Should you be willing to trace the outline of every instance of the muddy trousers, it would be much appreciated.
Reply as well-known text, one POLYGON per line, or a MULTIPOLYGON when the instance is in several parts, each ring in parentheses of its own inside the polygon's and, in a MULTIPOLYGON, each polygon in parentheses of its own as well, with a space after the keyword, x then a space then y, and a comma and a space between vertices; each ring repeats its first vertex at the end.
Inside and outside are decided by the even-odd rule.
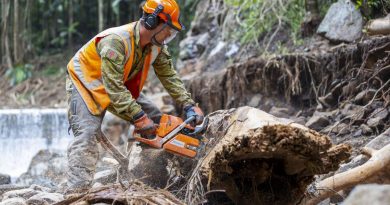
MULTIPOLYGON (((105 112, 100 115, 92 115, 89 111, 81 96, 77 90, 74 87, 68 90, 68 118, 71 129, 74 135, 74 138, 67 150, 68 164, 67 178, 68 176, 67 186, 69 192, 86 190, 91 187, 92 180, 95 173, 95 169, 99 155, 97 137, 101 132, 101 125, 105 112)), ((160 119, 162 114, 154 103, 146 98, 142 93, 137 100, 137 102, 153 121, 157 124, 160 119)))

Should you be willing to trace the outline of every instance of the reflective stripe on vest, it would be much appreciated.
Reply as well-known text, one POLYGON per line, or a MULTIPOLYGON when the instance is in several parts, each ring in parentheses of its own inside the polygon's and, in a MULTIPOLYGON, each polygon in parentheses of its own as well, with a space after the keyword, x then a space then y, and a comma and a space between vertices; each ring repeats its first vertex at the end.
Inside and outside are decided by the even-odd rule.
MULTIPOLYGON (((134 36, 133 34, 134 22, 123 26, 107 29, 96 36, 81 48, 70 61, 68 65, 68 71, 73 83, 79 92, 91 113, 98 116, 109 104, 110 100, 102 82, 101 73, 101 59, 96 48, 99 41, 106 36, 112 34, 118 35, 122 40, 125 46, 125 61, 123 81, 125 83, 133 65, 134 51, 134 36)), ((134 79, 134 82, 139 82, 135 85, 132 78, 128 84, 137 87, 135 95, 138 97, 146 80, 148 72, 161 50, 160 47, 152 46, 151 52, 145 57, 144 66, 142 70, 142 74, 138 80, 134 79)))

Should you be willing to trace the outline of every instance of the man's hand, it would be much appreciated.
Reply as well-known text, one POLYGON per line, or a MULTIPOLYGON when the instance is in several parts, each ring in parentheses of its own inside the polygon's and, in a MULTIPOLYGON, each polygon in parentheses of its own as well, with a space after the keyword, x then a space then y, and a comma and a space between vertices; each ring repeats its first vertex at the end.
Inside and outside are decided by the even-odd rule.
POLYGON ((137 116, 135 122, 134 120, 135 131, 141 135, 143 137, 148 138, 156 134, 156 126, 152 120, 142 111, 142 112, 138 114, 139 116, 135 115, 137 116))
POLYGON ((193 105, 189 105, 184 107, 184 110, 186 114, 187 119, 192 116, 195 116, 195 124, 197 125, 202 124, 203 120, 204 120, 204 116, 203 111, 197 106, 193 105))

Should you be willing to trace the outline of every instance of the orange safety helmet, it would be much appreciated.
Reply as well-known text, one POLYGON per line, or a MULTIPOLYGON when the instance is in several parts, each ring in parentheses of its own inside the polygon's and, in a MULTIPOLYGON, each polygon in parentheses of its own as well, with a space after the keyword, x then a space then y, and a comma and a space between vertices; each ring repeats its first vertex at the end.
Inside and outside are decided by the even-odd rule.
POLYGON ((178 5, 175 0, 147 0, 142 8, 145 13, 150 14, 154 13, 160 4, 163 8, 162 12, 158 12, 158 17, 168 24, 170 26, 175 29, 175 30, 180 31, 185 29, 184 25, 180 22, 180 9, 178 5))

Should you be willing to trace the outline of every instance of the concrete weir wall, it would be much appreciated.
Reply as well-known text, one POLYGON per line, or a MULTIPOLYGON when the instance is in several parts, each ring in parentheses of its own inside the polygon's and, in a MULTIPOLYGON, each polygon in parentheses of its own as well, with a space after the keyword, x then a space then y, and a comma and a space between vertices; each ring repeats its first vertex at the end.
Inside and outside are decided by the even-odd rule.
POLYGON ((0 109, 0 173, 8 174, 12 177, 17 177, 26 171, 33 156, 41 149, 53 149, 65 151, 72 137, 72 133, 68 134, 68 126, 67 113, 66 109, 0 109))

